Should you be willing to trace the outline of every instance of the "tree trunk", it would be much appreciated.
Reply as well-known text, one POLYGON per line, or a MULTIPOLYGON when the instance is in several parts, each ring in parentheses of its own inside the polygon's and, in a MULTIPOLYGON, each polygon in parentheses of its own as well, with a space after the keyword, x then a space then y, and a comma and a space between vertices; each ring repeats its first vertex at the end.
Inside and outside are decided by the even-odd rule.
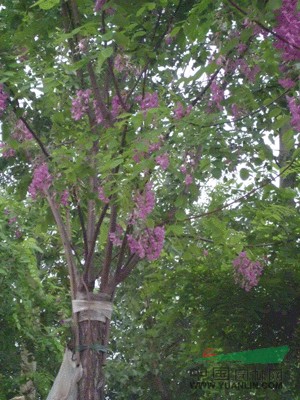
POLYGON ((104 352, 98 349, 96 346, 100 344, 104 346, 104 343, 107 342, 107 335, 106 333, 110 324, 110 320, 105 323, 98 321, 82 321, 80 324, 80 345, 81 349, 80 354, 81 363, 83 368, 83 375, 78 384, 78 400, 104 400, 104 386, 105 380, 103 368, 105 364, 105 360, 106 356, 104 352))
MULTIPOLYGON (((105 395, 104 391, 105 387, 105 378, 104 369, 106 361, 106 354, 110 328, 110 320, 106 318, 105 322, 94 320, 86 320, 79 322, 79 329, 80 343, 79 347, 81 364, 83 368, 83 374, 81 379, 78 383, 78 400, 105 400, 105 395)), ((107 300, 107 296, 105 295, 100 296, 107 300)))

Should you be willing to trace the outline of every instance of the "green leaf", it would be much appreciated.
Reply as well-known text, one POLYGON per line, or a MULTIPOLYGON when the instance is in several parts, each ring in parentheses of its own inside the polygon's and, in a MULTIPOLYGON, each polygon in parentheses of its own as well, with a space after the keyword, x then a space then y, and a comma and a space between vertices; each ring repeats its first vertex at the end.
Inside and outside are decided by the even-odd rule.
POLYGON ((178 210, 175 214, 175 218, 180 221, 180 220, 184 220, 186 218, 186 214, 185 213, 183 210, 178 210))
POLYGON ((249 170, 245 168, 242 168, 240 171, 240 175, 241 179, 246 180, 248 179, 250 174, 249 175, 249 170))
POLYGON ((267 8, 272 11, 279 9, 282 5, 282 0, 269 0, 267 4, 267 8))
POLYGON ((32 7, 39 6, 41 9, 48 10, 52 8, 58 4, 59 4, 60 0, 39 0, 30 7, 32 7))
POLYGON ((183 233, 183 226, 181 225, 171 225, 168 229, 167 231, 168 233, 171 232, 175 234, 176 235, 177 235, 181 236, 183 233))
POLYGON ((97 63, 97 69, 98 71, 102 69, 101 68, 103 64, 113 53, 113 49, 112 47, 109 47, 102 49, 98 56, 97 63))

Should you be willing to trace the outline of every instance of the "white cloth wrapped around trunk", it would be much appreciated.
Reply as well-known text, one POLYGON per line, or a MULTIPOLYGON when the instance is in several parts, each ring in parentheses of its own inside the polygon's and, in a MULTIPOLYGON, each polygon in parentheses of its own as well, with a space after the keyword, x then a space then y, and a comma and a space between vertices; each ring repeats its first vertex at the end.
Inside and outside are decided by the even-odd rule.
POLYGON ((85 300, 77 299, 72 301, 73 313, 79 313, 79 322, 86 320, 94 320, 99 321, 106 322, 106 318, 110 320, 111 318, 113 306, 111 302, 106 301, 92 300, 85 300))
MULTIPOLYGON (((77 366, 75 361, 72 360, 73 352, 67 348, 65 351, 64 357, 60 369, 46 400, 77 400, 77 383, 82 377, 83 370, 81 365, 77 366)), ((111 320, 112 311, 113 307, 111 302, 102 300, 94 299, 89 300, 83 299, 72 300, 73 313, 79 313, 78 321, 92 320, 106 322, 106 318, 111 320)))
POLYGON ((81 379, 83 370, 81 365, 76 366, 76 361, 71 360, 73 355, 72 351, 66 348, 64 355, 63 361, 61 365, 60 369, 46 400, 77 400, 77 382, 81 379))

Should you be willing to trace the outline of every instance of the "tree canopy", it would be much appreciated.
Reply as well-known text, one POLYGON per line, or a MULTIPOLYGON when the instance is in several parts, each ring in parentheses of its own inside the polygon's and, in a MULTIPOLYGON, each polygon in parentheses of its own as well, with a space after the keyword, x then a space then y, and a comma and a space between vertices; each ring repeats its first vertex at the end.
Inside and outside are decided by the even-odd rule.
MULTIPOLYGON (((300 11, 296 0, 238 1, 179 0, 173 1, 70 0, 2 1, 0 5, 0 47, 1 181, 2 257, 0 271, 4 308, 1 317, 14 339, 3 341, 3 347, 23 346, 35 356, 41 382, 38 396, 45 396, 51 378, 47 366, 51 349, 57 358, 67 341, 77 363, 83 365, 83 375, 78 384, 78 400, 112 398, 147 398, 152 387, 159 388, 153 398, 170 399, 174 390, 187 399, 184 372, 193 356, 206 346, 230 351, 288 343, 297 348, 299 298, 297 261, 299 253, 299 106, 300 11), (98 320, 75 311, 79 301, 89 304, 97 302, 101 315, 98 320), (109 304, 116 304, 112 319, 102 309, 109 304), (129 378, 141 383, 125 390, 129 378), (108 379, 107 387, 103 376, 106 367, 108 379), (65 326, 72 315, 72 328, 65 326)), ((1 375, 16 376, 21 370, 8 362, 1 375)), ((5 396, 17 390, 8 378, 3 386, 5 396)), ((297 355, 289 361, 294 366, 288 380, 294 386, 297 355)), ((285 396, 295 395, 297 390, 288 388, 285 396)))

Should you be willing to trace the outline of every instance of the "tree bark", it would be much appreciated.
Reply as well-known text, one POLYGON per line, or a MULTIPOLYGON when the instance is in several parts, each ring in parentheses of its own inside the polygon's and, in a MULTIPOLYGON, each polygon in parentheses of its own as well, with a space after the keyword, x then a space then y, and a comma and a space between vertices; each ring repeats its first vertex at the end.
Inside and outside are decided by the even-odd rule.
MULTIPOLYGON (((104 369, 106 361, 106 351, 109 338, 110 324, 110 320, 106 318, 105 322, 91 320, 87 320, 79 322, 80 352, 80 359, 83 370, 83 374, 81 379, 78 383, 78 400, 105 400, 105 376, 104 369)), ((100 295, 103 299, 107 301, 107 295, 100 295)))

